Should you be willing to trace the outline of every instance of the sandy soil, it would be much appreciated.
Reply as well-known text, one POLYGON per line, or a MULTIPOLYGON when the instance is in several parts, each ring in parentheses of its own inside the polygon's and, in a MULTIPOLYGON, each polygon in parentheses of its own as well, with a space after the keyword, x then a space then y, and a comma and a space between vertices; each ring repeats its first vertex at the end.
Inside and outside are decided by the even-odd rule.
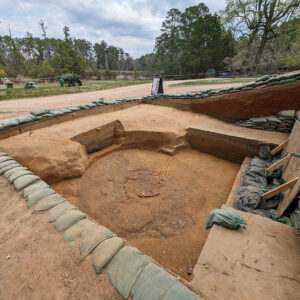
MULTIPOLYGON (((79 105, 86 104, 103 97, 107 100, 114 100, 122 98, 138 98, 144 96, 149 95, 151 90, 151 83, 147 84, 104 90, 102 91, 97 91, 74 94, 63 95, 34 98, 28 98, 12 100, 6 100, 0 101, 0 120, 11 119, 22 116, 28 115, 31 111, 41 109, 55 109, 79 105)), ((222 89, 231 86, 237 86, 241 83, 231 84, 204 85, 182 86, 170 86, 173 84, 183 82, 181 81, 169 81, 164 83, 164 93, 179 93, 199 91, 212 88, 217 89, 222 89)))
POLYGON ((85 117, 57 124, 47 128, 56 133, 61 134, 69 138, 81 133, 98 127, 112 121, 117 120, 121 121, 125 130, 145 130, 150 131, 173 132, 179 135, 183 135, 186 133, 185 129, 191 126, 195 126, 204 130, 215 131, 222 133, 255 139, 270 143, 279 144, 287 138, 288 134, 284 133, 243 128, 234 124, 227 123, 217 119, 208 116, 186 111, 183 111, 170 107, 146 104, 141 104, 126 109, 95 115, 85 117))
POLYGON ((32 214, 32 210, 27 210, 25 204, 23 197, 15 192, 13 186, 11 186, 5 178, 0 177, 0 229, 0 299, 4 300, 13 299, 22 299, 26 300, 41 299, 49 300, 68 299, 123 299, 110 284, 106 274, 97 275, 93 269, 90 255, 84 262, 79 262, 79 253, 78 242, 72 246, 64 242, 62 234, 58 233, 54 230, 53 225, 48 223, 48 213, 40 214, 32 214), (9 254, 10 258, 6 259, 9 254))
POLYGON ((188 272, 192 271, 209 232, 205 230, 206 217, 211 209, 220 207, 225 201, 231 189, 232 184, 239 169, 239 165, 193 150, 185 150, 174 156, 143 150, 124 150, 115 152, 100 159, 87 169, 82 177, 64 181, 53 185, 54 189, 101 224, 109 228, 155 259, 163 266, 188 279, 188 272))

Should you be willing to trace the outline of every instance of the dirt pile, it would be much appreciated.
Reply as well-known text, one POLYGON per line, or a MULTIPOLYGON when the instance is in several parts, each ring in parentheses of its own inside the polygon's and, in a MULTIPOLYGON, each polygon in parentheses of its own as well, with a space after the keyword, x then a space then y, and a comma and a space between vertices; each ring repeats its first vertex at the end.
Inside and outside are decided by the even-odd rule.
POLYGON ((0 141, 0 148, 7 153, 22 165, 27 167, 37 175, 43 179, 50 183, 60 181, 67 178, 71 178, 82 175, 88 164, 88 156, 83 146, 60 135, 52 132, 46 129, 42 129, 37 131, 28 132, 0 141))
POLYGON ((221 206, 226 200, 239 167, 239 165, 193 150, 184 150, 173 156, 145 150, 121 150, 108 155, 93 163, 80 178, 63 181, 54 185, 54 189, 87 214, 122 237, 127 239, 135 246, 158 261, 159 263, 186 278, 197 260, 208 233, 205 229, 206 218, 210 210, 221 206))

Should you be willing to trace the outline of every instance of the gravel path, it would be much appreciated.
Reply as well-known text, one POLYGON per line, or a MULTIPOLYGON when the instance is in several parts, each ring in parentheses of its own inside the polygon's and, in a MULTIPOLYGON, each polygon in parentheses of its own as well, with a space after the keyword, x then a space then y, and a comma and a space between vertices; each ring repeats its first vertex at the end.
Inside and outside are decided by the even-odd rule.
MULTIPOLYGON (((151 83, 140 85, 123 87, 99 91, 53 96, 7 100, 0 101, 0 120, 12 119, 17 117, 29 115, 30 111, 41 109, 56 109, 64 107, 74 106, 86 104, 103 97, 107 100, 114 100, 122 98, 138 98, 144 96, 149 95, 151 90, 151 83)), ((180 86, 170 86, 173 84, 183 82, 181 81, 169 81, 164 83, 164 89, 165 93, 180 93, 200 91, 212 88, 215 89, 222 89, 231 86, 237 86, 241 83, 234 84, 230 83, 211 85, 202 85, 180 86)))

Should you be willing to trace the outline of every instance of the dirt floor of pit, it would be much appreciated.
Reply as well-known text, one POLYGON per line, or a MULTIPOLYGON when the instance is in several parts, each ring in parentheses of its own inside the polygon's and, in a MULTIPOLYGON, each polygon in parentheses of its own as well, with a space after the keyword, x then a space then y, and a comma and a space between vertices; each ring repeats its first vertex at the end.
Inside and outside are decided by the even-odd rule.
POLYGON ((239 165, 193 150, 185 150, 172 157, 158 152, 143 150, 121 150, 108 155, 98 160, 79 178, 63 181, 53 185, 54 189, 101 224, 109 228, 152 257, 163 266, 188 279, 207 237, 208 232, 205 228, 206 219, 210 209, 219 208, 224 203, 231 189, 232 184, 239 169, 239 165))
POLYGON ((80 256, 78 242, 71 246, 64 242, 63 235, 56 232, 52 224, 48 223, 48 213, 38 214, 32 214, 32 209, 27 209, 25 201, 21 194, 17 194, 6 178, 0 177, 0 229, 0 300, 20 299, 27 300, 41 299, 45 300, 70 299, 110 299, 112 300, 123 299, 111 285, 105 273, 97 275, 92 267, 91 256, 88 256, 85 261, 79 262, 80 256))
MULTIPOLYGON (((0 120, 12 119, 18 117, 28 115, 31 111, 41 109, 58 109, 64 107, 80 105, 86 104, 103 97, 107 100, 114 100, 122 98, 136 98, 146 96, 150 94, 152 83, 139 85, 123 87, 99 91, 95 91, 82 93, 52 96, 33 98, 29 98, 10 100, 4 100, 0 101, 0 120)), ((200 91, 213 88, 214 89, 220 89, 242 85, 239 83, 223 83, 212 85, 171 86, 175 83, 185 82, 187 81, 168 81, 164 82, 164 89, 165 93, 180 93, 200 91)))

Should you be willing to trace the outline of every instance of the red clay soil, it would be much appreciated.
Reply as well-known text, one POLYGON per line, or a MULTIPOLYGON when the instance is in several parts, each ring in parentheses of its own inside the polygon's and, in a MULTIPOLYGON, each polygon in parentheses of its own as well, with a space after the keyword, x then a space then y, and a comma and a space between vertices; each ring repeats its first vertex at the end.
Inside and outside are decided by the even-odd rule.
POLYGON ((295 81, 297 82, 281 85, 277 85, 259 89, 255 89, 248 91, 239 92, 226 94, 214 97, 211 97, 206 100, 198 101, 195 103, 188 104, 194 111, 229 120, 236 120, 254 117, 255 116, 266 116, 273 115, 283 110, 290 110, 288 109, 300 110, 300 81, 295 81))
POLYGON ((163 266, 189 280, 189 275, 198 259, 201 250, 207 238, 208 232, 205 228, 206 218, 211 209, 218 208, 225 202, 239 168, 239 165, 193 150, 185 150, 173 156, 167 155, 152 151, 140 150, 122 150, 108 155, 100 159, 91 165, 80 178, 66 180, 53 185, 54 189, 93 218, 116 233, 147 254, 151 256, 163 266))
POLYGON ((21 194, 17 194, 6 178, 0 177, 0 229, 0 300, 20 299, 24 300, 41 299, 45 300, 72 299, 101 299, 105 300, 109 299, 114 300, 123 299, 111 285, 105 273, 97 275, 92 267, 91 256, 88 256, 85 261, 79 262, 80 257, 78 241, 73 245, 64 242, 63 234, 55 231, 53 227, 53 223, 48 223, 48 212, 41 214, 32 214, 32 210, 26 208, 25 201, 21 194))

